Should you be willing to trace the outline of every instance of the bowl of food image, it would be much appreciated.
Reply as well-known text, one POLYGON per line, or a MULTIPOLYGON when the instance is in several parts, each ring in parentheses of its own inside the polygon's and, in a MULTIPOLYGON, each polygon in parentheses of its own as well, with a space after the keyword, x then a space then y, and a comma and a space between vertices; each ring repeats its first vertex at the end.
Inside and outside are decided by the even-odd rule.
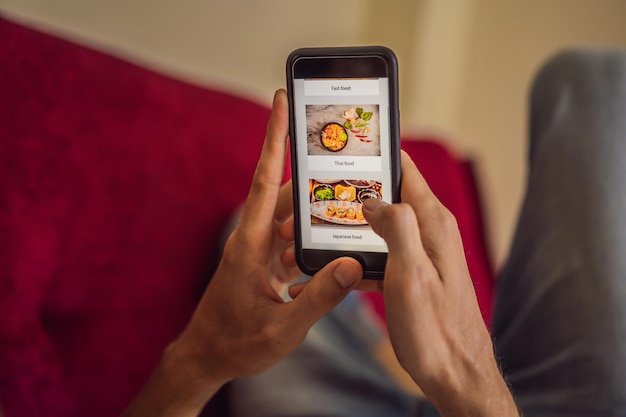
POLYGON ((345 180, 346 183, 360 189, 367 188, 371 187, 375 182, 374 181, 366 180, 345 180))
POLYGON ((364 189, 364 190, 359 191, 357 195, 357 198, 360 203, 364 203, 364 201, 371 198, 376 199, 382 199, 381 195, 378 191, 368 189, 364 189))
POLYGON ((335 197, 334 188, 327 184, 320 184, 313 188, 313 196, 315 200, 320 201, 326 201, 333 200, 335 197))
POLYGON ((332 152, 337 152, 343 149, 347 144, 348 139, 348 135, 346 129, 338 123, 332 122, 325 125, 322 129, 320 133, 320 137, 322 145, 324 148, 332 152))

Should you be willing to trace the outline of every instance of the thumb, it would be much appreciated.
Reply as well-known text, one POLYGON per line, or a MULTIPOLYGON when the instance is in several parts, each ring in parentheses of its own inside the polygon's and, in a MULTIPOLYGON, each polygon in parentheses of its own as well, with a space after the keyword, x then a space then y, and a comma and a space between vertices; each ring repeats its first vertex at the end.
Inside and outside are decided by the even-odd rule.
POLYGON ((357 260, 347 257, 334 260, 327 265, 312 277, 297 293, 294 299, 289 305, 292 310, 291 313, 295 317, 299 318, 310 327, 344 299, 347 294, 360 282, 363 276, 363 269, 361 265, 357 260))

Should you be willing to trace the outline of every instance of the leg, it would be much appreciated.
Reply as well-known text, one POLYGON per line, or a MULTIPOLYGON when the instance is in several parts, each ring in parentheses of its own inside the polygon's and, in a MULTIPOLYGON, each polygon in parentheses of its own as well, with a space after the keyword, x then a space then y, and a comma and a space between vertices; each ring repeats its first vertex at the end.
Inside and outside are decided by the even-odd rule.
POLYGON ((236 380, 229 386, 233 416, 259 417, 268 416, 330 416, 337 417, 360 416, 365 417, 372 416, 400 417, 417 415, 418 401, 413 397, 403 392, 377 361, 372 350, 384 336, 372 322, 372 317, 357 293, 353 293, 312 328, 304 342, 298 349, 272 368, 258 376, 236 380))
POLYGON ((500 278, 493 323, 497 353, 524 416, 587 415, 621 415, 626 413, 626 51, 594 51, 573 51, 561 54, 548 63, 537 77, 531 96, 530 137, 530 168, 527 190, 510 256, 500 278))

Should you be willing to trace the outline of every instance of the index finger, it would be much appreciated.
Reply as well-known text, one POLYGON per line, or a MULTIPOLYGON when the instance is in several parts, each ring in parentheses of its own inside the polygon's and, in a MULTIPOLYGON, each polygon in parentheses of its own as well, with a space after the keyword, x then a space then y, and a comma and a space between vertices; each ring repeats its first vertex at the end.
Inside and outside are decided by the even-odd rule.
POLYGON ((404 203, 408 203, 413 209, 418 223, 423 247, 430 258, 437 268, 441 270, 443 276, 447 276, 449 271, 450 263, 444 260, 456 258, 465 259, 461 238, 456 219, 452 214, 439 200, 431 190, 423 177, 409 156, 402 152, 402 180, 401 198, 404 203))
POLYGON ((263 236, 270 231, 272 224, 269 220, 273 219, 283 176, 287 145, 288 127, 288 109, 286 91, 281 89, 275 92, 272 110, 261 155, 255 172, 250 190, 243 211, 240 224, 244 229, 258 236, 263 236))
POLYGON ((293 215, 293 202, 292 185, 292 181, 290 180, 280 188, 278 200, 275 212, 275 218, 278 222, 282 223, 293 215))
POLYGON ((363 205, 363 212, 366 219, 374 231, 385 240, 389 250, 387 266, 400 265, 410 270, 411 266, 425 261, 425 265, 430 263, 420 238, 420 229, 413 209, 406 203, 389 204, 377 199, 368 199, 363 205))

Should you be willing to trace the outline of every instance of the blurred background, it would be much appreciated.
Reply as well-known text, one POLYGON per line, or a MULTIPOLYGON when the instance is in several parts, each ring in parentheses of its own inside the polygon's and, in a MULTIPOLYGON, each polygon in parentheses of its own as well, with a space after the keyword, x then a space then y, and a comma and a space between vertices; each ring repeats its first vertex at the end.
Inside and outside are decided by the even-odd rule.
POLYGON ((0 12, 13 19, 196 84, 228 91, 269 106, 274 89, 285 86, 284 62, 291 49, 306 46, 381 44, 391 47, 399 57, 402 131, 407 138, 423 134, 436 135, 456 152, 475 161, 485 207, 492 252, 497 265, 503 263, 514 228, 525 180, 528 87, 536 70, 550 55, 565 47, 599 45, 626 46, 626 0, 388 0, 384 1, 366 0, 234 0, 228 1, 190 0, 174 1, 152 0, 0 0, 0 12))

